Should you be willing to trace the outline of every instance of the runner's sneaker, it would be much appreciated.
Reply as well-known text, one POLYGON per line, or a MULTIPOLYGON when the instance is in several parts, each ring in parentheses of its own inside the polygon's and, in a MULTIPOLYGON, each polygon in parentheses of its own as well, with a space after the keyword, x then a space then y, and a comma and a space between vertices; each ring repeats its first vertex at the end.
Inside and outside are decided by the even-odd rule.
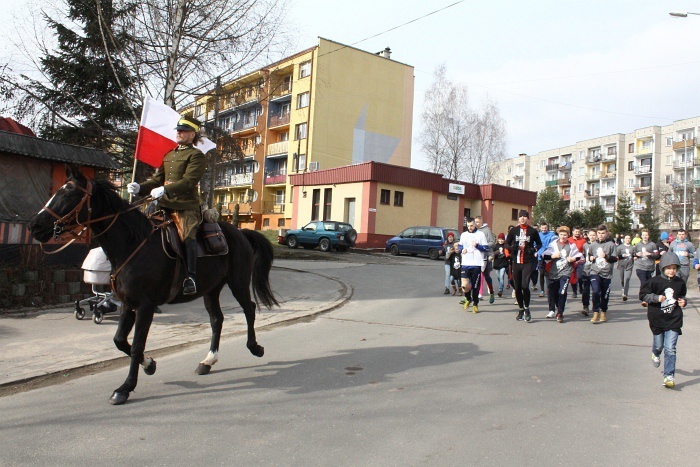
POLYGON ((494 295, 493 293, 490 293, 489 299, 489 303, 493 304, 495 300, 494 295))
POLYGON ((554 310, 550 310, 548 314, 547 313, 546 318, 554 318, 555 316, 555 312, 554 310))
POLYGON ((530 322, 531 320, 531 314, 529 308, 526 308, 525 311, 524 319, 526 322, 530 322))
POLYGON ((589 307, 583 307, 583 309, 581 313, 585 316, 589 316, 589 307))
POLYGON ((627 301, 628 300, 628 296, 624 294, 623 293, 622 299, 623 301, 627 301))
POLYGON ((466 299, 467 298, 464 298, 460 300, 459 303, 461 305, 465 303, 466 299))
POLYGON ((524 317, 524 309, 520 309, 517 315, 517 318, 515 318, 519 321, 523 321, 524 317))
POLYGON ((673 375, 669 375, 664 377, 663 385, 668 388, 674 388, 675 384, 674 377, 673 375))
POLYGON ((533 285, 532 288, 533 291, 536 291, 537 290, 537 286, 535 285, 533 285))
POLYGON ((464 302, 464 310, 467 310, 471 304, 471 301, 468 300, 464 302))
POLYGON ((503 292, 501 291, 500 292, 499 290, 498 295, 500 299, 503 295, 503 292))
POLYGON ((660 365, 660 357, 652 353, 652 362, 654 367, 658 368, 660 365))
POLYGON ((478 307, 477 305, 473 305, 472 310, 473 313, 476 314, 479 312, 478 307))
POLYGON ((543 291, 541 291, 539 295, 540 298, 545 297, 545 292, 543 291))
POLYGON ((514 289, 512 291, 511 298, 516 298, 516 293, 514 289))
POLYGON ((563 323, 563 315, 561 314, 557 314, 556 317, 558 323, 563 323))

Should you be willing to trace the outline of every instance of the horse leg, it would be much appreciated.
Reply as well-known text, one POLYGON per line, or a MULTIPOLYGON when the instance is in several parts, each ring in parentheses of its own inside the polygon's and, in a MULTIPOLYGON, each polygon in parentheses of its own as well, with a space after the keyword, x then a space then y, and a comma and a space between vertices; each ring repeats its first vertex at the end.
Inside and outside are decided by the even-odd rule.
POLYGON ((135 321, 135 313, 133 309, 123 309, 119 319, 118 327, 113 339, 116 347, 128 356, 131 356, 131 346, 128 341, 128 336, 133 328, 135 321))
POLYGON ((206 375, 211 371, 211 367, 218 361, 218 353, 222 328, 224 317, 220 305, 219 295, 223 284, 216 288, 209 293, 203 296, 205 307, 209 314, 212 331, 212 335, 209 352, 207 356, 198 366, 194 373, 200 375, 206 375))
POLYGON ((256 334, 254 328, 255 314, 256 304, 251 300, 249 279, 248 281, 242 280, 240 275, 236 274, 229 278, 228 284, 234 296, 243 309, 247 325, 247 347, 254 356, 261 357, 264 355, 264 347, 259 345, 256 340, 256 334))
POLYGON ((143 364, 145 371, 148 367, 155 373, 155 361, 150 357, 144 360, 144 352, 148 334, 153 318, 155 304, 146 301, 140 305, 135 314, 135 328, 131 348, 131 359, 128 376, 123 384, 113 392, 113 394, 109 401, 112 405, 120 405, 125 403, 128 399, 130 394, 136 387, 138 378, 138 367, 143 364))

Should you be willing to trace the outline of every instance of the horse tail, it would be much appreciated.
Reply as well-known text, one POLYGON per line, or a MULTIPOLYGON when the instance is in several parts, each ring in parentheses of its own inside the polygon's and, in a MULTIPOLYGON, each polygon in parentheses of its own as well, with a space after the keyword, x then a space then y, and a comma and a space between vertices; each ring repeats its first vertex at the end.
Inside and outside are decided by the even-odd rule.
POLYGON ((269 275, 274 258, 273 247, 269 240, 263 235, 257 231, 246 229, 239 230, 246 238, 253 248, 254 254, 254 259, 252 279, 253 293, 254 297, 265 305, 268 309, 275 305, 279 304, 272 292, 269 280, 269 275))

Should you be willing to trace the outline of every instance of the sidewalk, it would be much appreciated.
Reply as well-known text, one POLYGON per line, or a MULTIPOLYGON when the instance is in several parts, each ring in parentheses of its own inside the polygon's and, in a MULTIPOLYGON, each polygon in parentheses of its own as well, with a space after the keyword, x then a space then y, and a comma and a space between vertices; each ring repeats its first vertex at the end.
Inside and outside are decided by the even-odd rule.
MULTIPOLYGON (((0 343, 3 351, 0 357, 0 387, 26 380, 125 357, 114 345, 113 338, 118 322, 118 314, 106 314, 101 325, 94 324, 88 309, 84 320, 75 319, 73 306, 0 316, 0 343)), ((281 306, 268 310, 264 307, 256 309, 256 331, 281 322, 286 322, 318 314, 341 305, 351 297, 353 291, 338 280, 319 273, 303 270, 303 262, 276 260, 270 276, 271 286, 281 306)), ((185 304, 161 306, 162 314, 156 314, 151 327, 146 348, 148 353, 178 348, 187 344, 201 342, 202 359, 207 355, 211 333, 208 315, 202 299, 185 304)), ((240 307, 226 286, 221 294, 221 305, 225 317, 221 338, 246 332, 245 318, 240 307)))

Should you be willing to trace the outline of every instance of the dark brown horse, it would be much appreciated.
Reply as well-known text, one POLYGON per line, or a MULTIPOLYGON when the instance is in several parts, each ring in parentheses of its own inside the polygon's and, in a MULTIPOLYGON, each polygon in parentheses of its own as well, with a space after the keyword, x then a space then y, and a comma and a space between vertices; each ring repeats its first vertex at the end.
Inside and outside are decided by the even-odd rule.
MULTIPOLYGON (((35 217, 30 226, 32 236, 41 243, 81 226, 89 227, 112 264, 114 291, 123 304, 118 326, 114 339, 116 347, 131 357, 129 373, 124 383, 113 392, 109 402, 116 405, 125 403, 137 385, 138 367, 142 365, 146 374, 156 373, 156 363, 151 357, 144 357, 146 341, 156 307, 168 301, 177 261, 164 252, 160 234, 145 215, 120 198, 110 183, 86 179, 76 168, 66 167, 67 181, 55 194, 35 217), (133 327, 134 333, 132 344, 126 340, 133 327)), ((199 257, 196 279, 198 294, 185 296, 180 292, 170 303, 183 303, 202 297, 210 318, 212 336, 209 354, 197 367, 196 374, 207 374, 218 359, 219 344, 224 317, 219 302, 220 291, 227 284, 242 308, 247 322, 247 346, 252 355, 262 357, 265 349, 257 343, 254 327, 256 302, 260 301, 268 308, 278 304, 270 288, 269 275, 273 260, 273 249, 269 241, 259 232, 244 229, 240 230, 230 224, 220 223, 229 248, 228 255, 199 257), (250 299, 251 281, 255 303, 250 299)))

